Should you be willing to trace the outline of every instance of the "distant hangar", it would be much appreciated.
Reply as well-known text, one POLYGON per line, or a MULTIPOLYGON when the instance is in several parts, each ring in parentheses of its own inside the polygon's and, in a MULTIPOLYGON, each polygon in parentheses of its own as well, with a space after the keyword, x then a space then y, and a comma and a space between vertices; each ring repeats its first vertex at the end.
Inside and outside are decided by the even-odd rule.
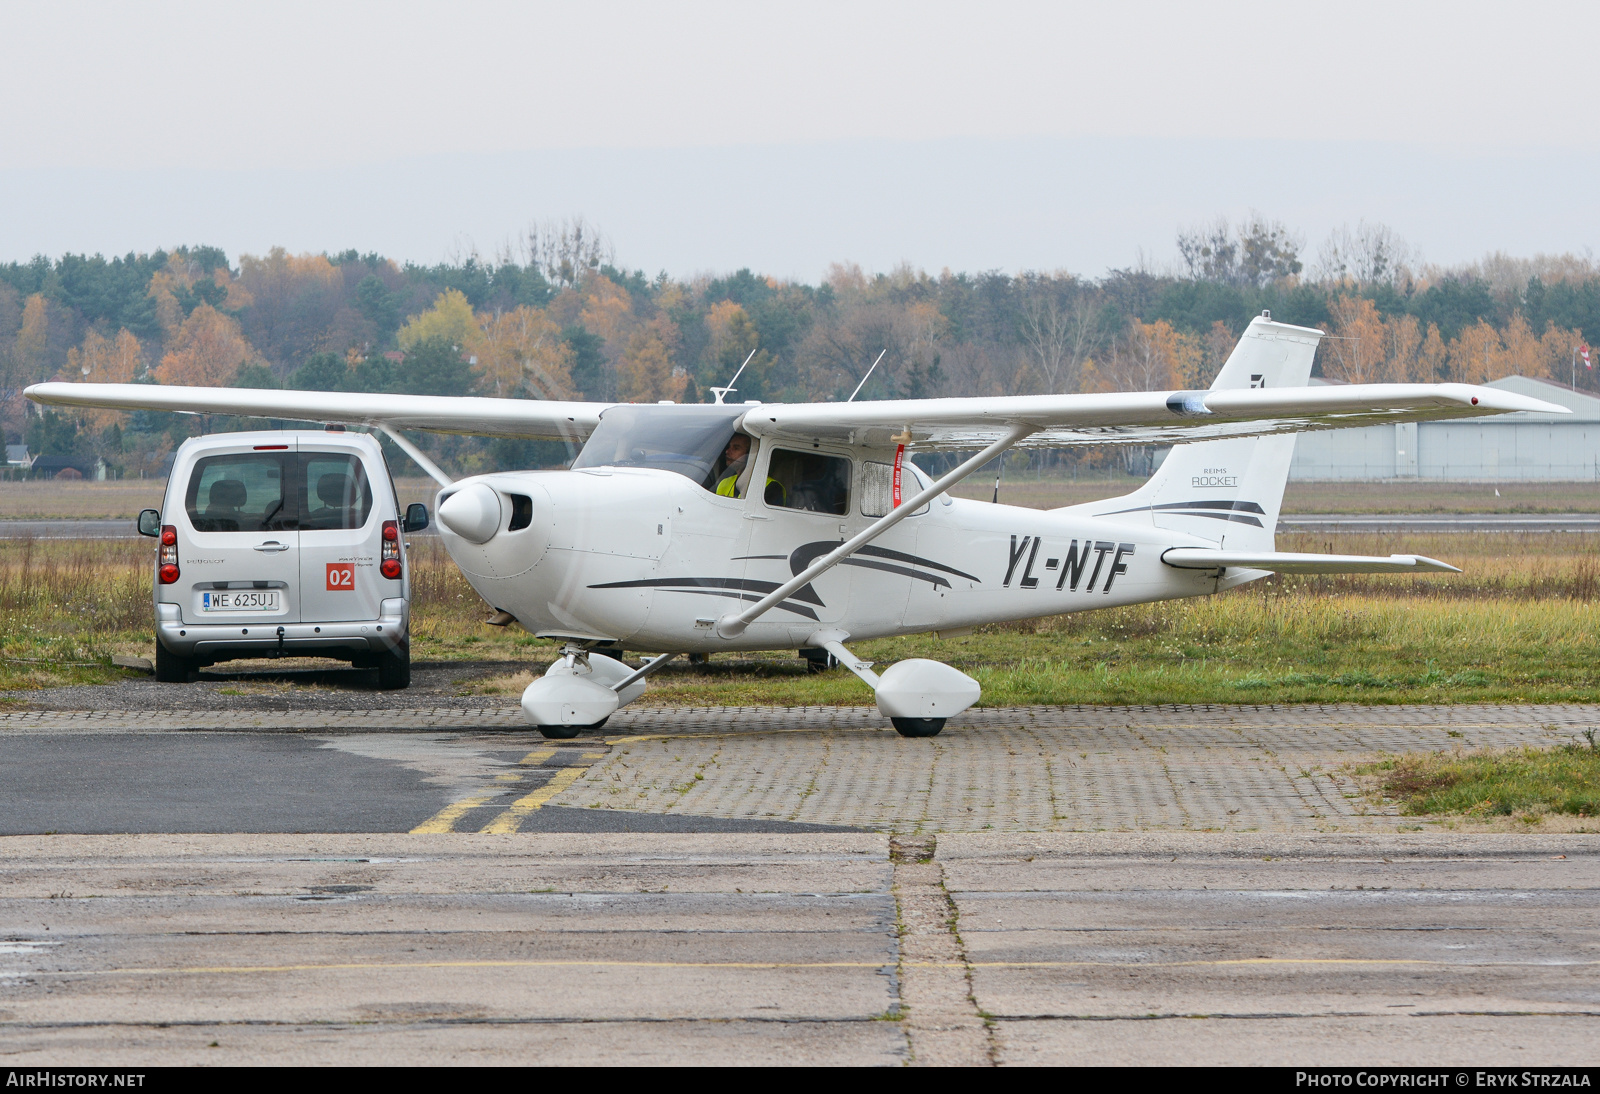
POLYGON ((1290 480, 1378 480, 1401 479, 1486 482, 1509 481, 1600 481, 1600 398, 1550 381, 1520 376, 1511 376, 1485 384, 1571 408, 1569 416, 1517 412, 1484 419, 1462 419, 1315 432, 1299 435, 1290 471, 1290 480))

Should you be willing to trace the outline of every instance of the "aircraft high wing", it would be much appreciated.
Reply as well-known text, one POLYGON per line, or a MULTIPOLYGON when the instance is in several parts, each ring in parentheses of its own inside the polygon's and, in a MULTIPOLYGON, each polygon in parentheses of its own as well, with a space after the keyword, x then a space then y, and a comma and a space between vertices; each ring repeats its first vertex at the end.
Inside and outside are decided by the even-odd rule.
MULTIPOLYGON (((1090 444, 1162 444, 1523 411, 1562 413, 1566 409, 1507 391, 1463 384, 1406 384, 902 400, 857 403, 749 404, 743 430, 759 438, 821 439, 861 447, 980 448, 1000 439, 1017 426, 1028 427, 1016 444, 1025 447, 1059 447, 1090 444)), ((28 387, 26 397, 44 405, 148 410, 298 420, 501 437, 583 441, 612 404, 488 398, 51 382, 28 387)))

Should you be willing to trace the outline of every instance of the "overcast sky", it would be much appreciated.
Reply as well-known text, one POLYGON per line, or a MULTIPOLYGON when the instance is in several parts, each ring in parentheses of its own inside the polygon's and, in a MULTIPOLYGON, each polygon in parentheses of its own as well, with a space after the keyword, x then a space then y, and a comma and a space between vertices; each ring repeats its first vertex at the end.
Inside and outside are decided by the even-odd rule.
POLYGON ((0 261, 68 250, 114 253, 199 241, 242 252, 360 248, 420 262, 497 249, 531 221, 581 214, 608 232, 623 264, 682 274, 746 266, 814 281, 831 261, 964 269, 1062 268, 1093 275, 1137 261, 1170 262, 1178 226, 1254 208, 1304 232, 1310 252, 1335 225, 1383 220, 1435 262, 1459 262, 1489 252, 1583 251, 1600 241, 1600 139, 1589 45, 1600 37, 1600 4, 1233 4, 670 3, 191 4, 0 3, 0 261))

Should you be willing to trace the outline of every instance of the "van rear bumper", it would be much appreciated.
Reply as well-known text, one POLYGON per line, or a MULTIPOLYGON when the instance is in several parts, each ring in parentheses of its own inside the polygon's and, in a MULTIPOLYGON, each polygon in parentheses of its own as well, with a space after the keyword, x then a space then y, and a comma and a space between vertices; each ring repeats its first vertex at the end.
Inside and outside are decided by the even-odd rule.
POLYGON ((368 654, 386 652, 409 644, 408 613, 400 600, 400 613, 366 621, 271 624, 252 626, 209 624, 187 624, 180 621, 159 620, 156 626, 157 638, 172 654, 204 660, 220 660, 282 656, 327 656, 349 660, 368 654))

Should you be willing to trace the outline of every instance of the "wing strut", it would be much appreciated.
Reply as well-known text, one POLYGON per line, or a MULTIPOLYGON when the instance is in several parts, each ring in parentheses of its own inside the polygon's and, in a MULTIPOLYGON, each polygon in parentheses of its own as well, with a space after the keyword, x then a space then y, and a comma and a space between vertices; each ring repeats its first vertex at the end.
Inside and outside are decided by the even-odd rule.
POLYGON ((382 423, 377 423, 377 427, 399 446, 419 467, 442 486, 447 487, 453 485, 454 481, 416 446, 404 437, 396 430, 382 423))
POLYGON ((803 571, 742 611, 723 616, 716 624, 716 633, 723 638, 734 638, 742 635, 750 623, 853 553, 879 536, 991 460, 1040 428, 1024 423, 1014 423, 1002 437, 884 516, 875 521, 863 531, 819 559, 803 571))

